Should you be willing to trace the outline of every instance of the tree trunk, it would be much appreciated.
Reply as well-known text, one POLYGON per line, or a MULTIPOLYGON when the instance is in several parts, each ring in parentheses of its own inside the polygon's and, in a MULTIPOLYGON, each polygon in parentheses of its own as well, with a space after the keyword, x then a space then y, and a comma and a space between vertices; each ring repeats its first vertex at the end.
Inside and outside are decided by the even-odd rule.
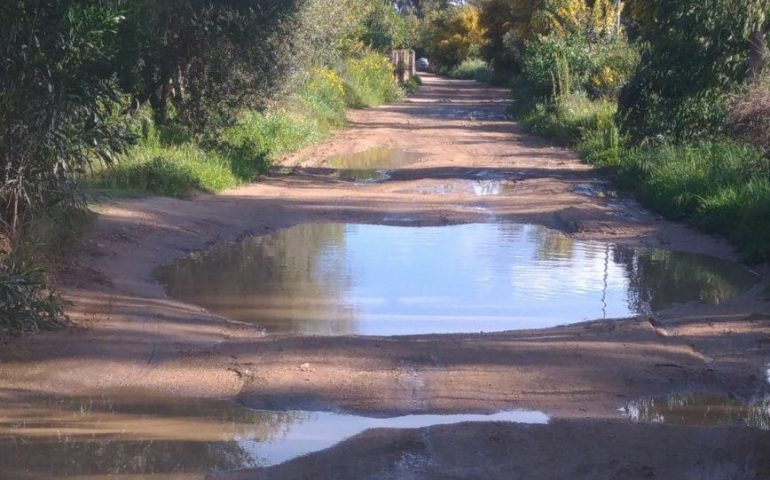
POLYGON ((765 41, 764 29, 760 26, 755 29, 751 34, 749 38, 749 49, 748 72, 749 81, 755 81, 760 77, 766 68, 769 54, 767 45, 765 41))

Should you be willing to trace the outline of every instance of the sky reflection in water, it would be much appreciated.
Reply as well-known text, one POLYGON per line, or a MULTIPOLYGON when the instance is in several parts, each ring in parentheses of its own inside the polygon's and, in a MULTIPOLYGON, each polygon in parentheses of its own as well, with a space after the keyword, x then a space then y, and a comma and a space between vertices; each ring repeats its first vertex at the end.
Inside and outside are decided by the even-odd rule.
POLYGON ((305 224, 182 260, 158 273, 170 296, 199 305, 224 316, 263 325, 269 332, 285 334, 349 334, 382 335, 492 331, 548 327, 591 319, 624 317, 661 310, 679 303, 723 304, 753 285, 757 277, 742 266, 712 257, 575 240, 541 226, 513 224, 474 224, 440 227, 404 227, 356 224, 305 224))

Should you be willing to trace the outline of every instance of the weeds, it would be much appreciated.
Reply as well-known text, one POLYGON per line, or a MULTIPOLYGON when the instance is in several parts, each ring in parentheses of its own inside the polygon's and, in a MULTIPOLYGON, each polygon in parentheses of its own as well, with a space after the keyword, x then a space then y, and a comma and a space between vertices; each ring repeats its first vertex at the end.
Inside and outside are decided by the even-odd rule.
POLYGON ((448 71, 448 75, 454 78, 470 80, 474 80, 485 83, 491 83, 493 77, 493 73, 486 61, 479 58, 471 58, 465 60, 457 66, 448 71))
POLYGON ((84 180, 91 188, 126 191, 141 191, 180 197, 188 197, 193 190, 216 192, 254 180, 282 155, 326 138, 332 131, 344 125, 347 108, 372 106, 397 100, 403 95, 392 75, 392 66, 383 55, 370 52, 349 61, 343 75, 327 69, 315 68, 301 90, 281 105, 262 112, 252 111, 241 114, 236 123, 215 136, 192 138, 156 125, 150 116, 144 116, 142 134, 138 143, 121 156, 114 167, 95 172, 84 180))
POLYGON ((66 321, 61 302, 57 295, 46 288, 42 270, 22 267, 12 264, 0 263, 0 334, 5 335, 23 333, 31 333, 64 325, 66 321))

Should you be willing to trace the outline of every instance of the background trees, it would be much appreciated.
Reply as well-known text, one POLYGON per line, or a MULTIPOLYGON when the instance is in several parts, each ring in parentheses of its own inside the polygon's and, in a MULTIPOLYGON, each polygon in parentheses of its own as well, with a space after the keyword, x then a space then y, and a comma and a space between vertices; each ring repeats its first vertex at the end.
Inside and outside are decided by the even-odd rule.
MULTIPOLYGON (((82 186, 146 190, 182 196, 194 188, 214 191, 255 178, 276 155, 320 138, 344 121, 344 108, 395 100, 400 94, 384 51, 410 45, 417 37, 416 15, 404 16, 387 0, 7 0, 0 2, 0 250, 0 330, 5 318, 28 318, 30 326, 61 311, 50 309, 41 275, 27 265, 30 251, 46 252, 57 243, 58 225, 63 225, 85 206, 82 186)), ((414 10, 422 15, 424 4, 414 10)))

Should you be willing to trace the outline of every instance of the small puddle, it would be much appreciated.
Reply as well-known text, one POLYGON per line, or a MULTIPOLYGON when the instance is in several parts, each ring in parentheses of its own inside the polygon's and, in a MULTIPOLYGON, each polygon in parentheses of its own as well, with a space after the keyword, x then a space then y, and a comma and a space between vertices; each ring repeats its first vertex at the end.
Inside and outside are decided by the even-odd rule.
POLYGON ((380 147, 360 152, 347 154, 341 154, 329 157, 323 162, 338 171, 339 178, 346 181, 373 182, 383 181, 389 179, 389 170, 395 169, 415 163, 426 156, 419 153, 397 149, 380 147))
POLYGON ((633 421, 638 422, 693 426, 742 426, 766 430, 770 430, 770 397, 746 404, 739 400, 716 394, 699 392, 691 392, 648 398, 629 403, 624 409, 625 414, 633 421))
POLYGON ((363 431, 374 428, 408 429, 467 422, 505 422, 543 424, 549 421, 545 414, 532 411, 507 411, 489 415, 471 414, 445 415, 412 415, 390 418, 374 418, 326 412, 250 410, 228 402, 201 400, 175 400, 171 403, 137 400, 98 398, 76 399, 69 398, 17 404, 4 403, 0 410, 0 478, 112 478, 117 474, 145 479, 201 479, 206 473, 272 465, 328 448, 363 431))
POLYGON ((580 195, 598 198, 617 198, 618 196, 617 191, 610 188, 607 184, 601 183, 578 183, 573 188, 573 192, 574 192, 580 195))
POLYGON ((741 265, 706 256, 576 240, 541 226, 513 224, 473 224, 438 227, 415 227, 354 224, 305 224, 190 257, 157 271, 169 295, 233 319, 257 323, 273 333, 335 335, 349 334, 384 335, 493 331, 548 327, 599 318, 617 318, 658 311, 687 301, 714 305, 726 302, 753 286, 758 278, 741 265))
POLYGON ((463 195, 486 196, 495 196, 510 195, 514 193, 515 186, 515 182, 507 180, 450 180, 438 182, 427 182, 412 188, 403 189, 398 191, 400 193, 415 193, 423 195, 463 195))

